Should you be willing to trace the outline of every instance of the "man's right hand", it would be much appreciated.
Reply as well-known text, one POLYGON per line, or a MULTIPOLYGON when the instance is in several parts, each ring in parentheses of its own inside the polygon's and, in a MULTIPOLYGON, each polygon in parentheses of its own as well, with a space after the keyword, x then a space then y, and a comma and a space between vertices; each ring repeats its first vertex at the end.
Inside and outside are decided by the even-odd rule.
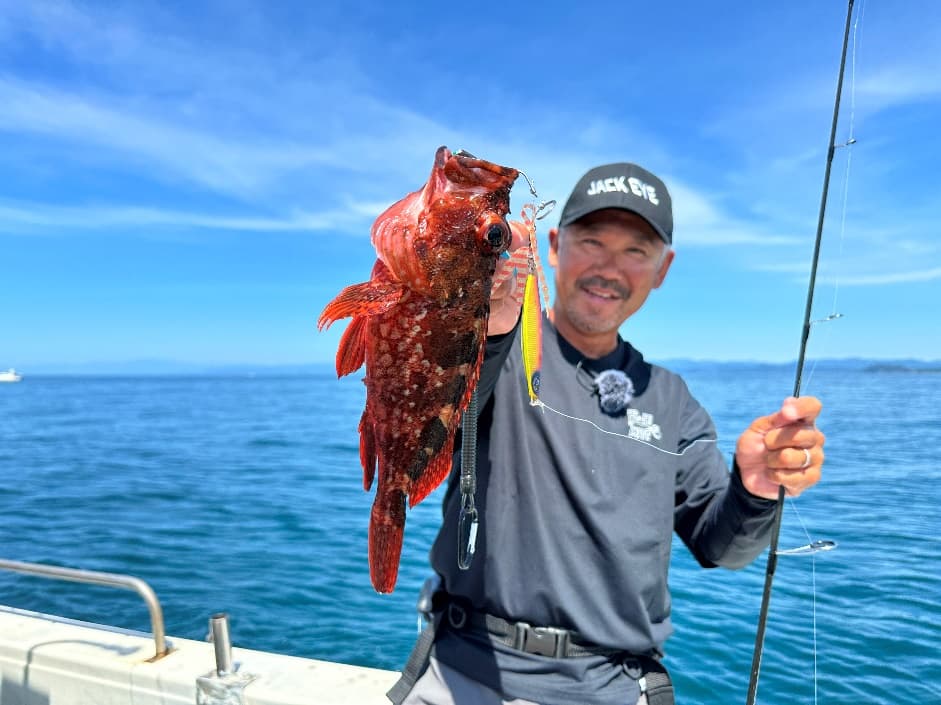
POLYGON ((488 336, 506 334, 513 330, 520 316, 525 280, 528 273, 528 263, 525 255, 528 251, 529 241, 529 232, 524 223, 517 221, 508 221, 511 230, 512 238, 508 251, 510 258, 498 258, 491 291, 489 320, 487 332, 488 336))

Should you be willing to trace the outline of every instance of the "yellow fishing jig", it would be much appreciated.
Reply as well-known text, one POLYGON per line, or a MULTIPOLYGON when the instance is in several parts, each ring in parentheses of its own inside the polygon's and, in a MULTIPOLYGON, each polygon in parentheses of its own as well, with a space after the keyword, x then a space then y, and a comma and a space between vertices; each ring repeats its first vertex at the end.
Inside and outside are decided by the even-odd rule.
POLYGON ((540 404, 538 397, 541 379, 542 333, 542 309, 540 299, 540 287, 547 306, 548 306, 548 291, 539 261, 535 234, 536 230, 535 220, 540 216, 539 211, 545 208, 547 204, 542 204, 538 210, 533 204, 526 204, 522 210, 521 217, 529 232, 529 242, 527 256, 529 271, 526 278, 523 294, 521 318, 521 347, 527 386, 531 405, 540 404))
POLYGON ((542 317, 537 280, 538 276, 532 269, 526 278, 523 299, 521 319, 521 343, 523 360, 527 386, 531 404, 537 404, 540 385, 542 342, 542 317))

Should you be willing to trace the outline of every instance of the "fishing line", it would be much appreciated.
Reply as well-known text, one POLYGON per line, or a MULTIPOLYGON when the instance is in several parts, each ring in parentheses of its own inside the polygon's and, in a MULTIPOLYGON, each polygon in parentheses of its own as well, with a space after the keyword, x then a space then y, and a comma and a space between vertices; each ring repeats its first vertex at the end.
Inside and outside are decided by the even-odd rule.
POLYGON ((699 438, 694 440, 685 447, 682 451, 676 452, 667 450, 649 442, 631 436, 606 429, 601 427, 589 419, 579 417, 567 414, 552 407, 547 404, 541 399, 530 402, 531 406, 547 410, 569 420, 577 421, 586 423, 592 426, 597 430, 602 433, 626 439, 649 447, 659 452, 676 457, 681 457, 694 445, 698 443, 717 443, 717 439, 711 438, 699 438))
POLYGON ((817 704, 818 700, 818 652, 817 619, 816 576, 816 553, 820 550, 829 550, 835 547, 835 543, 831 546, 818 548, 814 547, 814 543, 823 543, 821 542, 813 542, 807 546, 783 551, 778 551, 778 555, 803 555, 805 547, 811 556, 812 596, 812 641, 813 663, 813 683, 814 703, 817 704))
POLYGON ((799 524, 809 542, 805 545, 787 549, 780 549, 776 550, 776 555, 808 555, 835 549, 838 545, 834 540, 820 539, 816 540, 812 539, 810 534, 800 515, 795 502, 791 502, 789 506, 794 512, 799 524))
POLYGON ((817 614, 816 581, 816 555, 814 552, 811 556, 812 592, 812 632, 814 675, 813 681, 814 695, 814 703, 817 705, 818 701, 818 649, 817 614))
MULTIPOLYGON (((819 259, 833 157, 836 149, 835 140, 839 116, 839 110, 853 11, 854 0, 848 0, 839 69, 821 198, 804 318, 799 351, 793 396, 800 396, 802 375, 808 341, 812 325, 813 296, 819 259)), ((773 524, 763 593, 756 634, 746 705, 754 705, 756 696, 769 609, 772 585, 778 557, 778 546, 786 495, 785 487, 781 485, 778 492, 778 500, 773 524)))
MULTIPOLYGON (((856 69, 859 40, 859 30, 865 14, 865 0, 862 1, 853 26, 852 52, 850 66, 850 104, 848 132, 846 141, 838 145, 837 148, 846 148, 846 159, 843 171, 840 228, 837 255, 835 259, 833 283, 833 297, 830 309, 831 313, 824 318, 813 321, 814 325, 842 318, 843 314, 837 312, 841 273, 843 266, 849 186, 853 151, 852 147, 857 143, 855 134, 856 90, 856 69)), ((816 355, 804 388, 809 386, 823 353, 816 355)), ((828 327, 820 348, 826 348, 829 341, 829 334, 832 329, 828 327)))
MULTIPOLYGON (((839 146, 847 148, 843 182, 840 233, 837 264, 841 266, 844 248, 849 185, 853 151, 852 147, 857 143, 855 134, 856 90, 856 72, 859 28, 865 12, 865 2, 863 1, 854 23, 851 61, 850 82, 850 110, 847 140, 839 146)), ((835 276, 834 293, 831 309, 831 313, 835 313, 837 309, 837 302, 839 291, 839 276, 835 276)))
POLYGON ((818 646, 816 580, 816 556, 817 552, 833 550, 837 546, 836 542, 828 540, 813 540, 798 511, 796 502, 790 501, 790 507, 794 512, 800 526, 808 540, 808 544, 790 549, 777 550, 777 555, 794 556, 811 555, 812 595, 812 634, 814 703, 818 703, 818 646))

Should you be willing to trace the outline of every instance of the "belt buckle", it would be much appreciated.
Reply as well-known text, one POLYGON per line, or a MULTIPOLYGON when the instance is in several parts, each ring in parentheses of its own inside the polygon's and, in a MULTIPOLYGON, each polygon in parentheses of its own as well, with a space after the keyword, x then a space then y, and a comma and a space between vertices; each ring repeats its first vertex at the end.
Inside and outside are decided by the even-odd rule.
POLYGON ((566 653, 569 639, 569 634, 568 630, 552 627, 536 627, 524 622, 516 622, 515 627, 515 639, 514 648, 532 654, 558 658, 564 658, 566 653))

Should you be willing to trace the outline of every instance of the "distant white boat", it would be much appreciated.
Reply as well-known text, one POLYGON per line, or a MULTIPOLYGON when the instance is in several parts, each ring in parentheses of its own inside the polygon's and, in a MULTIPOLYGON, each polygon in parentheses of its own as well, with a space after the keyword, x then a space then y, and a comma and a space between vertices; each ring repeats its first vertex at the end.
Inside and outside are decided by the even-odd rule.
POLYGON ((0 382, 19 382, 22 378, 13 368, 9 368, 6 372, 0 372, 0 382))

